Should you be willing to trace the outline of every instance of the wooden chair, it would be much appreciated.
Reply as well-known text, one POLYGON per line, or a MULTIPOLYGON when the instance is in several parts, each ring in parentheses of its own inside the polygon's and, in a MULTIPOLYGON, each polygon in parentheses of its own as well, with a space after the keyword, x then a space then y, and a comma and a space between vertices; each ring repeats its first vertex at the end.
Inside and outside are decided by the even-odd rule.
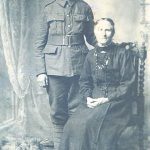
POLYGON ((133 112, 131 120, 129 124, 129 126, 137 126, 138 128, 138 142, 139 150, 144 150, 144 134, 143 130, 144 122, 144 87, 144 74, 145 66, 146 52, 146 48, 144 42, 141 48, 139 48, 138 49, 137 44, 133 43, 123 43, 126 48, 126 50, 131 50, 131 54, 133 58, 133 62, 135 67, 136 73, 136 80, 134 84, 133 93, 134 102, 133 103, 133 112))

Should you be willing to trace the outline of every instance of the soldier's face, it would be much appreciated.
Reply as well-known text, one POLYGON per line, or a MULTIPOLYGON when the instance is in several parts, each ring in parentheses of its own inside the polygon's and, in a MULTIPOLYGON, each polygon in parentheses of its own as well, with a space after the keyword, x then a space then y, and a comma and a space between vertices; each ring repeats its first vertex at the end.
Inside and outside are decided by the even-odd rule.
POLYGON ((114 36, 114 31, 113 27, 109 21, 105 20, 100 20, 96 26, 95 25, 95 30, 94 30, 98 43, 103 44, 101 45, 106 45, 110 43, 112 40, 113 34, 114 36))

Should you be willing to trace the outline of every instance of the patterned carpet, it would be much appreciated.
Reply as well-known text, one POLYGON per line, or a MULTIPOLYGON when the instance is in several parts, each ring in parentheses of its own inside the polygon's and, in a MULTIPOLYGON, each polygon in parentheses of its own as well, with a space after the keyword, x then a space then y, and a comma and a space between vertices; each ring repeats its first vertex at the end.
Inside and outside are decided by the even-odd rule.
MULTIPOLYGON (((43 140, 36 138, 27 137, 22 138, 20 137, 16 138, 5 136, 0 138, 0 150, 53 150, 53 142, 48 140, 47 139, 43 140)), ((139 150, 139 145, 138 141, 139 139, 138 135, 138 131, 136 127, 130 127, 129 129, 128 127, 122 135, 118 143, 119 147, 119 150, 139 150)), ((142 150, 150 150, 150 136, 145 136, 144 139, 144 149, 142 150)))
MULTIPOLYGON (((24 140, 17 140, 19 141, 12 140, 8 141, 4 140, 0 140, 0 150, 53 150, 53 148, 52 143, 49 143, 50 145, 45 144, 41 144, 40 141, 39 141, 36 139, 28 140, 30 139, 26 140, 28 139, 24 140)), ((119 146, 119 150, 139 150, 138 144, 134 141, 136 138, 135 139, 131 138, 132 139, 128 139, 128 141, 127 141, 121 142, 119 146), (128 145, 127 143, 128 142, 128 145)), ((144 142, 144 149, 142 150, 150 150, 150 137, 147 137, 144 142)))

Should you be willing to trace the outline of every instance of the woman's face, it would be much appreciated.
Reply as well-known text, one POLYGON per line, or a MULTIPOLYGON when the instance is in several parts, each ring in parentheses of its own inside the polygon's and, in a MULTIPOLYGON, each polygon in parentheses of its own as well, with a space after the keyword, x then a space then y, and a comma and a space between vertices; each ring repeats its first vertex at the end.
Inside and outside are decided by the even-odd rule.
POLYGON ((97 25, 96 25, 94 30, 98 43, 100 43, 100 44, 105 46, 105 45, 109 44, 112 40, 112 38, 114 34, 114 28, 109 21, 105 20, 100 20, 97 25))

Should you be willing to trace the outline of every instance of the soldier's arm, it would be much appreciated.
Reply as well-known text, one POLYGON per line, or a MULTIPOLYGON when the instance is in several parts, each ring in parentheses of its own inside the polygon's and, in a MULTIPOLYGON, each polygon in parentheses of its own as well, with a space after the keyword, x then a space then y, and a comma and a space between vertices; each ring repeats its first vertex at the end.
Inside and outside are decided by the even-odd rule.
POLYGON ((37 21, 38 25, 36 32, 35 48, 35 52, 36 66, 37 75, 45 73, 46 75, 45 61, 45 57, 43 52, 42 52, 47 42, 48 34, 48 25, 47 21, 44 11, 45 10, 41 10, 40 16, 39 16, 37 21))
POLYGON ((94 18, 93 13, 90 7, 89 8, 87 12, 87 21, 85 25, 85 29, 84 32, 86 39, 86 40, 90 45, 95 46, 97 42, 94 32, 94 18))

